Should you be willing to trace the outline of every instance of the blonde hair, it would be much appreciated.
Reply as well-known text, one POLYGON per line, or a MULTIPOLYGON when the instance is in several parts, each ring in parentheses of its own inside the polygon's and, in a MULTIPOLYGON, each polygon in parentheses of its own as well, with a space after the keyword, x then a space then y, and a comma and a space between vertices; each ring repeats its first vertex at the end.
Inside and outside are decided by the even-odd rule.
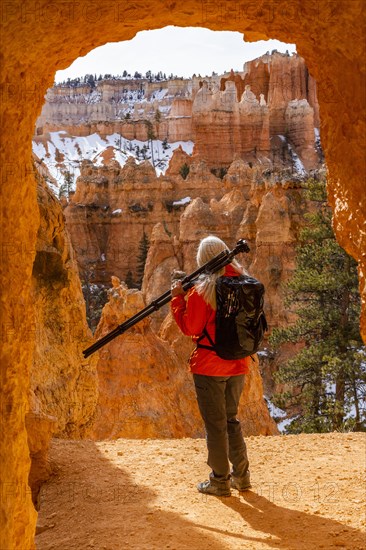
MULTIPOLYGON (((216 236, 210 235, 200 241, 197 252, 196 258, 198 267, 200 267, 225 250, 229 251, 229 249, 225 243, 216 236)), ((202 274, 195 285, 198 294, 202 295, 203 299, 207 303, 215 310, 216 308, 216 282, 219 277, 223 275, 225 271, 225 267, 220 270, 211 274, 202 274)), ((233 259, 230 265, 240 274, 244 274, 246 272, 236 259, 233 259)))

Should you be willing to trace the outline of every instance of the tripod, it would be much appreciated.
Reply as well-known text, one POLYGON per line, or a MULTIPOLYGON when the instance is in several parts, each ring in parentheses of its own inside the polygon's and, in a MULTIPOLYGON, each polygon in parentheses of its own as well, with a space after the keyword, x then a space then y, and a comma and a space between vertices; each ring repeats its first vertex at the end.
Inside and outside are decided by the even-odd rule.
MULTIPOLYGON (((84 358, 86 358, 118 336, 126 331, 134 325, 155 311, 159 310, 162 306, 171 301, 171 291, 169 290, 154 300, 142 310, 134 315, 118 326, 113 330, 83 351, 84 358)), ((242 252, 248 253, 250 250, 246 240, 240 239, 231 251, 227 250, 223 251, 208 262, 190 274, 184 277, 182 281, 182 287, 184 292, 193 286, 195 280, 203 273, 210 274, 219 270, 231 262, 234 256, 242 252)))

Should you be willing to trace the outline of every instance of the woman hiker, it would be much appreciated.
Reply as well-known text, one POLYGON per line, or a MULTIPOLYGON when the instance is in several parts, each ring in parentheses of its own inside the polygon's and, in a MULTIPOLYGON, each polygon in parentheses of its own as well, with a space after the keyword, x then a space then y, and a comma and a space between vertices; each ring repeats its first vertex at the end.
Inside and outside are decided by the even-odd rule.
MULTIPOLYGON (((209 480, 197 484, 198 492, 220 496, 230 496, 230 487, 242 491, 250 488, 249 464, 246 447, 239 420, 236 418, 240 396, 243 390, 244 380, 251 361, 250 357, 233 360, 226 360, 219 357, 214 350, 197 346, 190 356, 190 368, 193 376, 199 409, 205 425, 208 454, 207 462, 212 471, 209 476, 209 480)), ((171 309, 176 322, 183 333, 191 337, 197 343, 210 347, 211 343, 206 336, 202 337, 205 328, 213 343, 215 338, 216 295, 216 281, 220 276, 237 277, 245 272, 244 268, 234 258, 231 263, 219 271, 210 275, 201 275, 193 287, 186 294, 180 281, 173 282, 171 291, 172 295, 171 309)), ((197 254, 197 263, 199 268, 224 250, 229 250, 222 240, 214 236, 209 236, 201 240, 197 254)))

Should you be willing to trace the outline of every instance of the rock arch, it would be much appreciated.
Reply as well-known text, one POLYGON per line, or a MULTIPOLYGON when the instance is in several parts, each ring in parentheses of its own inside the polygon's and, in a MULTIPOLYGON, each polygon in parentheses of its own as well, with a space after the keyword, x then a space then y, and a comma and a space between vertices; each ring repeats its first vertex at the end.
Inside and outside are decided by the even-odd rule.
MULTIPOLYGON (((340 244, 360 262, 360 285, 363 296, 365 291, 365 167, 364 146, 365 124, 364 46, 363 25, 365 3, 361 0, 275 0, 233 2, 208 0, 187 0, 180 2, 169 0, 120 1, 17 0, 2 4, 2 71, 1 80, 2 114, 1 188, 2 206, 1 230, 2 238, 2 335, 3 353, 1 365, 1 417, 2 471, 3 475, 1 519, 3 537, 1 546, 9 549, 32 548, 36 516, 27 487, 29 458, 24 420, 24 405, 27 401, 29 369, 34 341, 27 322, 32 310, 29 295, 37 228, 39 223, 36 204, 36 187, 31 164, 31 140, 36 119, 40 112, 47 88, 52 85, 55 71, 66 67, 76 58, 105 43, 131 39, 138 31, 159 28, 167 25, 208 27, 213 30, 230 30, 243 32, 249 41, 273 38, 297 44, 298 53, 305 58, 308 68, 317 81, 322 126, 321 135, 329 171, 329 197, 334 210, 334 227, 340 244)), ((362 331, 366 333, 365 298, 362 331)))

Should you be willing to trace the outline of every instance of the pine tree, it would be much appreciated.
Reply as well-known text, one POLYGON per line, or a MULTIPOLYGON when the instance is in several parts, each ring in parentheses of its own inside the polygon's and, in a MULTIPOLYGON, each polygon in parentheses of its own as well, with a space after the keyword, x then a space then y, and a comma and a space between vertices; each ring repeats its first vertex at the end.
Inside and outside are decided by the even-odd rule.
POLYGON ((138 287, 137 286, 134 281, 133 279, 133 275, 131 270, 128 270, 127 274, 126 275, 125 282, 129 289, 138 287))
POLYGON ((184 163, 180 168, 179 172, 183 179, 185 180, 189 174, 190 168, 187 164, 188 163, 184 163))
POLYGON ((89 76, 88 74, 87 82, 90 86, 92 88, 96 87, 95 86, 94 76, 91 73, 89 76))
POLYGON ((274 330, 270 340, 276 347, 284 342, 298 343, 303 348, 285 365, 281 366, 276 376, 277 381, 288 386, 289 390, 278 394, 274 400, 278 406, 290 405, 298 414, 288 428, 288 433, 311 432, 325 432, 333 430, 361 429, 366 426, 365 410, 361 410, 362 399, 366 388, 366 349, 362 342, 359 331, 360 303, 356 262, 337 244, 331 225, 331 212, 326 203, 325 183, 309 181, 307 195, 317 206, 315 212, 307 215, 308 226, 301 232, 294 275, 287 285, 288 306, 293 307, 298 318, 295 324, 287 328, 274 330))
POLYGON ((161 111, 158 109, 156 109, 154 118, 157 125, 159 125, 161 121, 161 111))
POLYGON ((153 142, 156 138, 154 131, 152 122, 148 120, 145 120, 146 131, 147 133, 147 138, 150 144, 151 152, 151 157, 153 166, 155 166, 154 155, 153 146, 153 142))
POLYGON ((141 288, 147 256, 150 244, 147 236, 145 230, 138 246, 139 253, 137 258, 136 279, 136 287, 141 288))
POLYGON ((64 183, 60 186, 59 193, 59 199, 63 198, 61 197, 66 197, 68 201, 71 192, 72 190, 73 181, 73 177, 71 173, 69 171, 65 171, 63 175, 64 177, 64 183))

